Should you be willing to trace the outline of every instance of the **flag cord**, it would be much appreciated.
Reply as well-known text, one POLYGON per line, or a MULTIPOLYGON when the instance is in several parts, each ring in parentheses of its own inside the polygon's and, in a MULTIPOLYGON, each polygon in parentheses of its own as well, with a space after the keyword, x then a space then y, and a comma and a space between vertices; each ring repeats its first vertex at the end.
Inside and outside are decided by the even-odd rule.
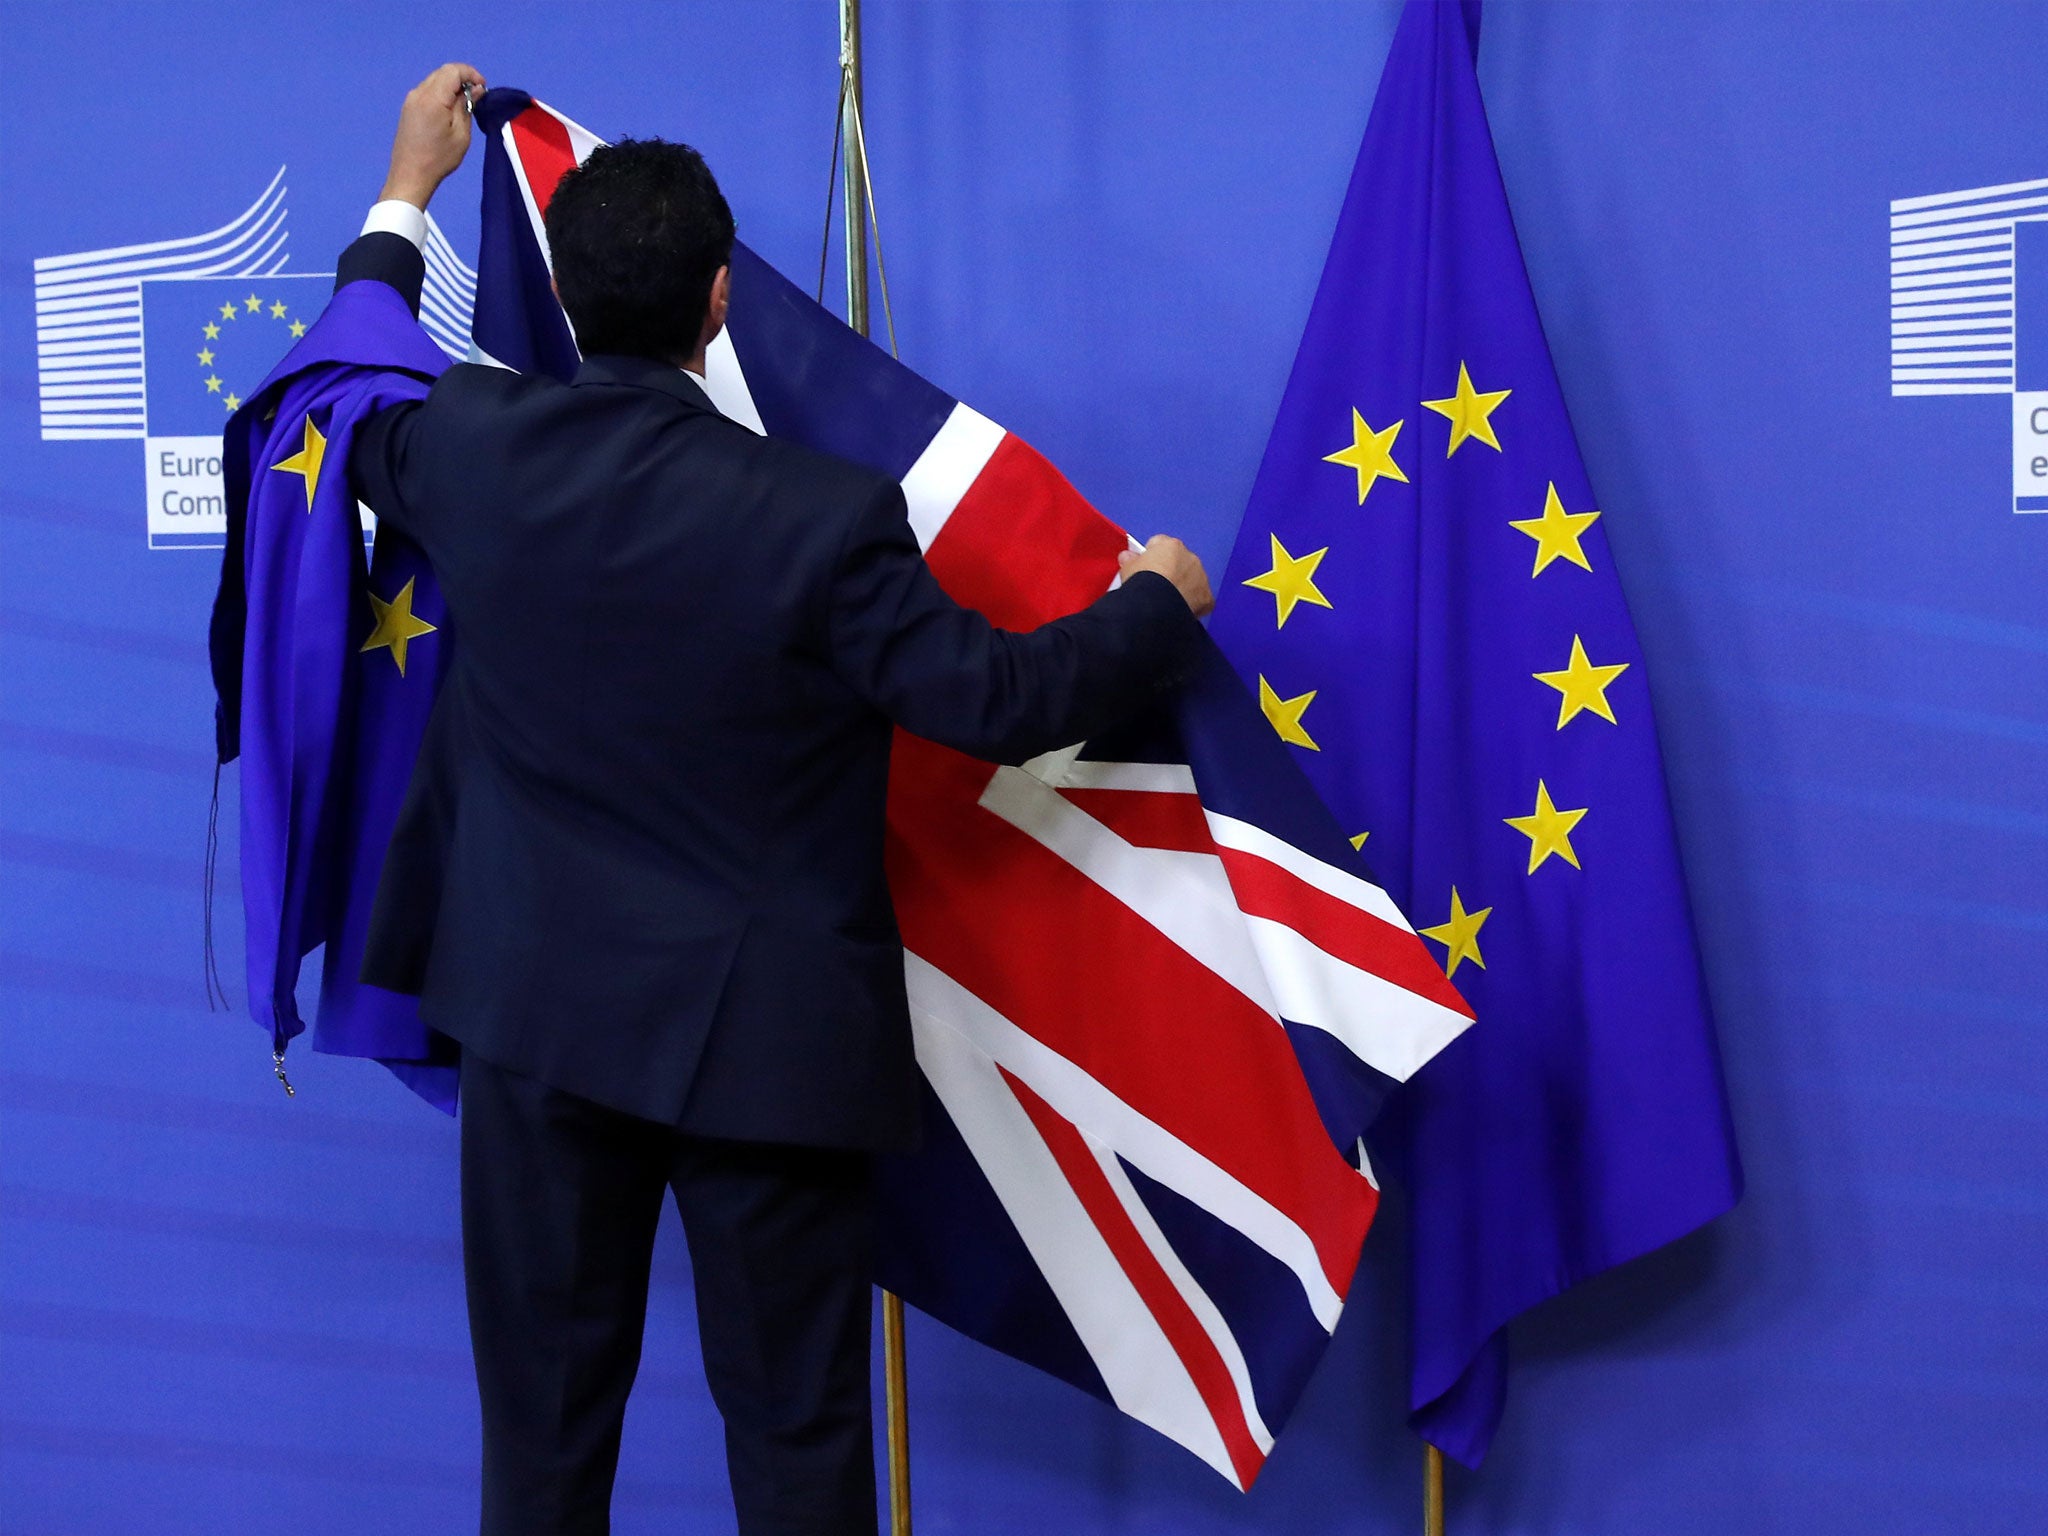
MULTIPOLYGON (((845 245, 848 325, 865 337, 869 333, 867 249, 867 230, 873 229, 892 356, 896 355, 896 338, 889 303, 885 269, 881 264, 881 236, 874 214, 862 117, 862 72, 860 0, 839 0, 840 62, 839 118, 834 143, 835 171, 842 143, 845 147, 844 182, 845 245)), ((884 1288, 882 1298, 886 1446, 889 1487, 889 1536, 912 1536, 909 1452, 907 1369, 903 1301, 896 1294, 884 1288)), ((831 229, 830 186, 829 182, 824 244, 828 251, 831 229)), ((825 258, 821 251, 820 303, 822 299, 825 258)))
POLYGON ((842 7, 841 75, 835 115, 835 131, 828 170, 828 192, 822 232, 819 271, 813 299, 822 304, 828 267, 834 201, 839 181, 841 148, 846 146, 848 324, 865 336, 869 334, 865 259, 868 230, 872 234, 891 357, 900 358, 887 277, 885 256, 873 194, 865 136, 858 35, 858 0, 852 0, 842 7))
POLYGON ((848 72, 842 67, 838 100, 834 115, 835 129, 828 173, 828 188, 821 243, 819 268, 814 300, 822 305, 828 265, 832 216, 836 197, 840 152, 843 140, 848 72))
MULTIPOLYGON (((852 109, 848 116, 853 128, 854 144, 860 163, 860 179, 868 225, 873 231, 876 263, 892 357, 901 357, 898 349, 886 273, 886 265, 873 194, 864 131, 864 117, 860 93, 854 90, 847 96, 852 109)), ((851 77, 852 69, 851 65, 843 73, 843 78, 851 77)))

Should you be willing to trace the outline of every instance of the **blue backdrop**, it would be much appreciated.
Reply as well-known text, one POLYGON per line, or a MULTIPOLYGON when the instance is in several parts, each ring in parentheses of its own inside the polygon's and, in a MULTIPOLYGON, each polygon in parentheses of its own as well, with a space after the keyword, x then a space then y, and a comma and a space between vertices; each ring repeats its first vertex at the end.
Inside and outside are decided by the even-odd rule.
MULTIPOLYGON (((2048 27, 2037 4, 1496 4, 1488 5, 1480 71, 1539 302, 1647 655, 1751 1187, 1734 1217, 1527 1320, 1503 1436, 1482 1474, 1452 1480, 1451 1528, 1464 1532, 2038 1530, 2048 1485, 2048 517, 2015 514, 2009 394, 1893 395, 1891 202, 2048 177, 2048 27)), ((420 1532, 471 1524, 477 1428, 460 1302, 452 1127, 372 1066, 295 1054, 299 1098, 284 1100, 255 1025, 206 1011, 199 973, 201 855, 211 774, 203 633, 218 557, 149 543, 143 444, 41 435, 34 260, 197 234, 230 221, 285 164, 291 272, 327 272, 379 186, 398 97, 432 63, 461 56, 611 135, 662 132, 704 148, 752 245, 801 281, 817 270, 837 59, 832 5, 215 4, 0 6, 0 466, 0 891, 0 1220, 0 1533, 420 1532)), ((1036 443, 1120 521, 1182 532, 1220 570, 1289 367, 1396 14, 1393 4, 1005 6, 868 1, 871 145, 899 337, 911 364, 1036 443)), ((1397 1220, 1384 1221, 1337 1345, 1250 1497, 1102 1406, 924 1325, 911 1330, 918 1520, 927 1532, 1412 1532, 1421 1454, 1402 1429, 1397 1220)), ((720 1448, 697 1366, 682 1247, 669 1230, 620 1480, 621 1532, 729 1529, 720 1448)), ((476 173, 468 167, 435 206, 458 252, 474 243, 476 173)))

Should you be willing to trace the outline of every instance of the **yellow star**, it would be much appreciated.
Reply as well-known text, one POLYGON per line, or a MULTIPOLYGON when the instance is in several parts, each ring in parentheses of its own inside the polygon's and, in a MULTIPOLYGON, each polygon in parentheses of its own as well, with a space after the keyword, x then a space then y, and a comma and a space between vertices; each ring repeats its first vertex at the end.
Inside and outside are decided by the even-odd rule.
POLYGON ((303 321, 293 320, 289 328, 290 334, 296 339, 301 337, 305 334, 307 327, 303 321))
POLYGON ((219 333, 219 324, 209 322, 202 328, 205 339, 209 340, 218 339, 219 333))
POLYGON ((1582 867, 1569 839, 1570 832, 1587 813, 1586 809, 1560 810, 1552 801, 1544 782, 1540 778, 1535 808, 1529 816, 1503 818, 1505 823, 1531 839, 1528 873, 1532 874, 1554 853, 1576 868, 1582 867))
POLYGON ((1571 514, 1564 510, 1554 484, 1550 483, 1547 489, 1542 517, 1532 519, 1509 520, 1510 526, 1530 536, 1538 544, 1532 576, 1538 575, 1555 559, 1563 558, 1589 571, 1592 567, 1581 546, 1581 536, 1602 514, 1596 510, 1571 514))
POLYGON ((1371 834, 1367 831, 1358 834, 1349 840, 1354 849, 1362 851, 1363 846, 1371 834))
POLYGON ((1316 696, 1313 690, 1290 699, 1281 699, 1262 674, 1259 678, 1259 697, 1260 707, 1283 741, 1312 750, 1321 750, 1301 724, 1301 716, 1316 696))
POLYGON ((1471 913, 1464 909, 1459 893, 1454 885, 1451 895, 1450 916, 1444 924, 1419 930, 1421 935, 1446 946, 1446 976, 1454 976, 1459 964, 1468 959, 1483 970, 1485 965, 1477 940, 1481 928, 1493 909, 1489 907, 1471 913))
POLYGON ((214 352, 209 348, 201 348, 197 354, 198 360, 202 366, 211 366, 214 360, 214 352))
POLYGON ((1421 402, 1425 407, 1447 418, 1453 424, 1446 458, 1455 453, 1467 439, 1476 439, 1500 452, 1500 446, 1490 423, 1490 414, 1511 394, 1510 390, 1479 392, 1473 388, 1465 363, 1460 361, 1456 391, 1452 397, 1421 402))
POLYGON ((1379 433, 1372 430, 1355 407, 1351 412, 1353 440, 1350 445, 1324 457, 1324 461, 1343 465, 1356 471, 1358 486, 1358 502, 1362 505, 1377 479, 1384 476, 1406 484, 1408 478, 1392 459, 1392 447, 1404 422, 1399 420, 1379 433))
POLYGON ((273 318, 284 319, 287 313, 287 307, 280 301, 275 301, 269 307, 269 312, 273 318))
POLYGON ((435 626, 415 616, 412 611, 414 580, 409 578, 394 598, 388 603, 367 592, 375 620, 374 628, 360 649, 365 653, 378 648, 389 648, 402 677, 405 673, 409 640, 435 631, 435 626))
POLYGON ((1589 711, 1615 724, 1616 718, 1605 695, 1606 689, 1629 667, 1628 663, 1599 666, 1590 663, 1580 638, 1575 634, 1569 662, 1563 670, 1532 673, 1535 679, 1557 689, 1562 695, 1557 729, 1561 730, 1582 711, 1589 711))
POLYGON ((1269 571, 1244 580, 1243 585, 1274 594, 1276 601, 1276 627, 1283 627, 1297 603, 1306 602, 1327 608, 1332 606, 1314 584, 1313 578, 1320 561, 1328 551, 1326 547, 1297 559, 1289 555, 1276 535, 1269 535, 1273 565, 1269 571))
POLYGON ((327 441, 307 415, 305 420, 301 450, 270 467, 274 470, 298 474, 303 476, 308 512, 312 510, 315 491, 327 441))
POLYGON ((238 310, 232 301, 223 302, 220 313, 224 320, 234 320, 237 316, 238 310))
POLYGON ((252 314, 260 312, 262 308, 262 301, 252 293, 246 298, 245 302, 248 312, 252 314))
POLYGON ((224 404, 229 413, 239 409, 241 403, 239 395, 231 393, 225 397, 224 404))
POLYGON ((223 382, 219 377, 210 375, 204 382, 209 393, 219 393, 223 382))

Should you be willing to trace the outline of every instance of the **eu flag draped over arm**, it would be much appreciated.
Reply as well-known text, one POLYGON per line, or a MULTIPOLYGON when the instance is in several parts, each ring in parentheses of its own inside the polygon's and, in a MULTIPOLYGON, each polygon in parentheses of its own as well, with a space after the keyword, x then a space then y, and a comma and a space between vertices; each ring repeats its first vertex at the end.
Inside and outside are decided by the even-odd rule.
POLYGON ((1505 1402, 1504 1324, 1536 1302, 1696 1228, 1735 1203, 1742 1184, 1677 852, 1640 652, 1549 355, 1504 193, 1475 74, 1477 5, 1409 0, 1392 46, 1313 308, 1221 592, 1214 632, 1319 790, 1475 1009, 1479 1023, 1404 1088, 1378 1142, 1411 1191, 1412 1417, 1423 1437, 1470 1465, 1482 1458, 1505 1402))
POLYGON ((315 324, 229 422, 224 443, 229 535, 210 633, 220 761, 242 760, 241 872, 250 1009, 279 1055, 304 1028, 294 996, 302 959, 324 944, 325 962, 314 1046, 324 1052, 380 1059, 415 1091, 446 1110, 455 1107, 455 1057, 449 1042, 425 1029, 413 998, 364 984, 358 978, 378 874, 450 650, 435 576, 416 545, 395 530, 383 529, 367 567, 357 504, 345 469, 357 426, 385 407, 421 398, 447 363, 394 288, 361 280, 342 287, 315 324))

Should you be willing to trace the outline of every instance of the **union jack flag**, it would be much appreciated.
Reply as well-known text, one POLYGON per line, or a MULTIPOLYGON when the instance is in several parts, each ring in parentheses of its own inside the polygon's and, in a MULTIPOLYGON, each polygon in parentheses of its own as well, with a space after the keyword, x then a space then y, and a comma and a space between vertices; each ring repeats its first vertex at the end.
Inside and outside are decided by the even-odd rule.
MULTIPOLYGON (((899 732, 891 764, 889 874, 903 937, 917 1056, 928 1087, 926 1147, 884 1169, 881 1281, 932 1316, 1098 1395, 1186 1447, 1242 1488, 1252 1483, 1338 1319, 1379 1195, 1360 1140, 1382 1097, 1467 1027, 1472 1014, 1388 896, 1373 883, 1233 671, 1215 651, 1167 713, 1020 767, 996 767, 899 732)), ((886 356, 739 245, 728 326, 708 358, 708 393, 734 421, 863 463, 900 480, 925 558, 947 591, 1004 628, 1029 628, 1081 608, 1110 586, 1129 541, 1028 444, 886 356)), ((570 376, 578 354, 551 290, 543 216, 559 177, 600 143, 593 134, 520 91, 492 90, 476 111, 487 136, 483 225, 473 339, 479 361, 570 376)))

